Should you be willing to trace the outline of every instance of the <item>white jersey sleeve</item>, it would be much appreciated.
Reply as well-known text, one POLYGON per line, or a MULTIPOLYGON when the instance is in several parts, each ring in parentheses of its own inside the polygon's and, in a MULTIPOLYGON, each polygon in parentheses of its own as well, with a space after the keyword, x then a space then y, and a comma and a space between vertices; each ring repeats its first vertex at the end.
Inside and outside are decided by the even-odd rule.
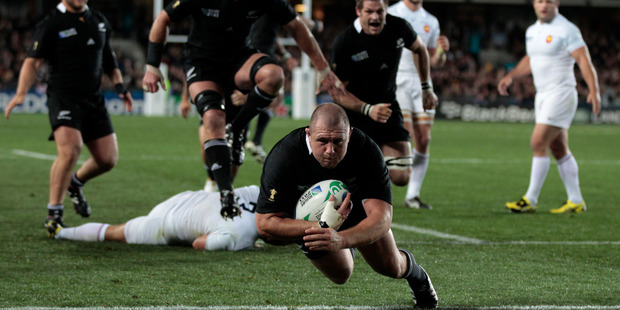
POLYGON ((530 60, 530 65, 534 82, 537 92, 542 92, 560 89, 564 87, 576 87, 576 82, 574 71, 575 60, 570 53, 585 45, 584 41, 578 28, 563 16, 559 14, 549 23, 542 23, 538 21, 527 29, 526 34, 526 50, 530 60))

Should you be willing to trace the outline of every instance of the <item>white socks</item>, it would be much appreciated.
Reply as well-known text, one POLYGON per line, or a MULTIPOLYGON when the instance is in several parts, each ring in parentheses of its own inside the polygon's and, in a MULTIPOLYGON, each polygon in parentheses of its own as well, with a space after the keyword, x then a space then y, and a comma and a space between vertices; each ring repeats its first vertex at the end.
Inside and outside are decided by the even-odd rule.
POLYGON ((426 174, 429 163, 429 154, 423 154, 413 149, 413 161, 412 170, 409 181, 406 196, 407 200, 411 199, 420 195, 420 190, 426 174))
POLYGON ((575 157, 570 153, 557 161, 558 169, 561 178, 564 184, 569 200, 576 204, 582 203, 583 199, 580 189, 578 171, 578 166, 575 157))
POLYGON ((548 172, 550 165, 550 159, 547 155, 543 157, 533 157, 532 161, 529 187, 525 196, 530 202, 531 206, 536 206, 540 193, 548 172))
POLYGON ((73 227, 65 228, 61 229, 55 237, 57 239, 64 239, 80 241, 88 241, 92 242, 97 241, 105 241, 105 232, 110 225, 101 223, 87 223, 77 227, 73 227))

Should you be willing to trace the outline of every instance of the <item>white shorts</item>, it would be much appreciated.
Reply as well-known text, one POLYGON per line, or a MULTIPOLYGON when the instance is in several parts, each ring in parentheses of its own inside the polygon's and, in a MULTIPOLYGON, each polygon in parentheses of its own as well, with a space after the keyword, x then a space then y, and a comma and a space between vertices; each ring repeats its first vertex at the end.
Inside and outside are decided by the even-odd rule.
POLYGON ((148 215, 135 218, 127 222, 124 231, 126 241, 130 244, 139 244, 162 245, 168 244, 168 240, 164 236, 164 219, 170 208, 174 205, 173 203, 167 204, 166 201, 156 206, 148 215))
POLYGON ((556 127, 568 129, 571 124, 576 112, 578 102, 577 97, 577 90, 573 87, 567 87, 551 91, 537 93, 535 99, 535 115, 536 123, 545 124, 556 127))
POLYGON ((397 86, 396 97, 399 104, 400 105, 405 122, 410 122, 412 119, 415 124, 433 124, 435 110, 423 110, 422 92, 419 79, 411 76, 403 75, 397 75, 397 86))

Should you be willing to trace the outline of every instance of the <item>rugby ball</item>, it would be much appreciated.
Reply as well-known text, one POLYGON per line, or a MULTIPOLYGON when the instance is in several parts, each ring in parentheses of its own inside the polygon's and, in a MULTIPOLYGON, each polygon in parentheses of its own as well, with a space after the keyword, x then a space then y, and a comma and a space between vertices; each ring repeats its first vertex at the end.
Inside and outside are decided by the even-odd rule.
POLYGON ((339 207, 349 191, 347 186, 342 182, 338 180, 324 180, 313 185, 302 194, 297 203, 295 211, 295 219, 310 221, 319 221, 323 212, 324 208, 327 203, 329 198, 333 195, 335 196, 335 208, 339 207))

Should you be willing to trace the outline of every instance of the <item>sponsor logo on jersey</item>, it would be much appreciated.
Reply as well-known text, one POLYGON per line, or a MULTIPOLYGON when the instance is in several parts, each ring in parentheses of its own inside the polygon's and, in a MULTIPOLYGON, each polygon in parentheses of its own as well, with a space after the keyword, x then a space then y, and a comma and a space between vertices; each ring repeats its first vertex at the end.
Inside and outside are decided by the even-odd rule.
POLYGON ((388 67, 384 62, 379 69, 381 70, 388 69, 388 67))
POLYGON ((59 38, 62 39, 76 35, 77 35, 77 30, 74 28, 69 28, 71 29, 62 30, 58 32, 59 38))
POLYGON ((352 61, 357 62, 364 60, 369 58, 368 52, 365 50, 351 56, 352 61))
POLYGON ((180 5, 180 0, 178 0, 173 4, 172 8, 175 9, 180 5))
POLYGON ((546 38, 546 43, 551 43, 552 39, 552 36, 550 35, 549 34, 546 38))
POLYGON ((400 48, 404 47, 405 43, 404 44, 404 39, 402 38, 398 38, 396 43, 396 47, 397 49, 400 48))
POLYGON ((430 26, 429 25, 425 25, 424 27, 424 31, 427 33, 431 32, 430 31, 430 26))
POLYGON ((220 10, 214 9, 210 9, 202 8, 201 10, 202 14, 208 17, 219 18, 220 10))
POLYGON ((88 42, 87 40, 87 45, 95 45, 95 41, 91 38, 89 38, 88 42))
POLYGON ((33 50, 36 51, 38 47, 38 43, 39 45, 38 41, 35 41, 33 44, 33 50))
POLYGON ((98 28, 100 32, 106 32, 105 23, 98 23, 98 28))
POLYGON ((72 112, 68 110, 62 110, 58 112, 57 119, 63 119, 70 120, 72 119, 70 115, 68 115, 72 112))

